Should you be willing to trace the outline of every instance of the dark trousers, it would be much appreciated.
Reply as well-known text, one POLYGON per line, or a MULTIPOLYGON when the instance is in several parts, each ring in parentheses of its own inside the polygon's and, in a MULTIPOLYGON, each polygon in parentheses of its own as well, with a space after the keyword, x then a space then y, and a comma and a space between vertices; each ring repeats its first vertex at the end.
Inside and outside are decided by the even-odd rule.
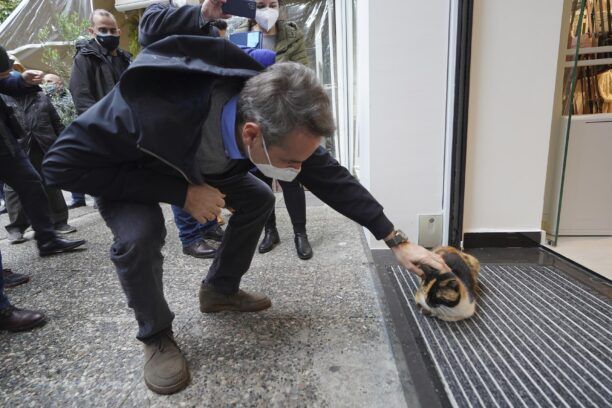
POLYGON ((203 239, 202 235, 210 228, 217 226, 217 220, 207 222, 203 224, 199 222, 183 209, 176 206, 172 206, 175 223, 179 232, 179 238, 183 247, 185 247, 197 243, 203 239))
MULTIPOLYGON (((289 214, 292 224, 295 233, 299 233, 306 232, 306 210, 305 193, 301 184, 296 179, 292 182, 279 181, 280 186, 281 186, 287 210, 289 214)), ((276 228, 276 220, 275 211, 273 210, 266 224, 266 229, 271 229, 276 228)), ((273 181, 272 179, 264 175, 260 171, 256 171, 254 174, 271 188, 273 181)))
POLYGON ((0 155, 0 178, 18 194, 26 214, 35 232, 35 237, 39 245, 48 242, 56 237, 53 224, 51 220, 48 199, 44 190, 41 178, 32 165, 21 148, 15 145, 15 157, 8 154, 0 155))
POLYGON ((4 293, 4 286, 3 273, 1 273, 3 269, 2 259, 2 255, 0 251, 0 309, 1 310, 2 310, 10 306, 10 303, 8 299, 4 293))
MULTIPOLYGON (((9 186, 6 187, 6 208, 11 222, 6 227, 7 231, 18 231, 22 233, 31 225, 19 197, 16 191, 9 186)), ((54 225, 62 225, 67 223, 68 219, 68 209, 61 190, 57 188, 45 187, 43 179, 43 185, 48 198, 51 214, 51 219, 54 225)), ((42 175, 42 163, 44 154, 36 143, 32 143, 29 155, 30 162, 39 175, 42 175)))
MULTIPOLYGON (((163 293, 163 257, 161 250, 165 240, 166 232, 163 216, 159 204, 136 204, 112 201, 101 198, 97 200, 100 213, 114 235, 114 242, 109 253, 130 306, 134 311, 139 327, 137 338, 143 340, 170 328, 174 317, 168 306, 163 293)), ((215 179, 207 177, 206 182, 224 192, 227 206, 236 210, 228 223, 222 243, 204 281, 220 292, 227 294, 232 294, 238 291, 241 278, 248 270, 264 225, 274 205, 274 196, 267 186, 250 173, 240 172, 230 177, 215 179)))

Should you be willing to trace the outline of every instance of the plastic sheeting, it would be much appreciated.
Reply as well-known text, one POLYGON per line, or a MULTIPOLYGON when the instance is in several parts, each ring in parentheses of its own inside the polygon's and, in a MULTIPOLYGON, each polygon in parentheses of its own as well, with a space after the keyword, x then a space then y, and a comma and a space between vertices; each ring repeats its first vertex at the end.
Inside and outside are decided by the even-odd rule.
MULTIPOLYGON (((11 15, 4 21, 0 27, 0 45, 4 46, 7 50, 12 50, 30 44, 37 44, 40 42, 38 36, 39 30, 49 24, 55 23, 58 14, 69 13, 77 13, 82 19, 88 19, 91 12, 91 0, 23 0, 11 15)), ((56 40, 53 37, 48 40, 56 40)))
MULTIPOLYGON (((303 31, 309 59, 310 68, 314 69, 327 90, 329 95, 334 101, 336 107, 338 100, 336 78, 337 73, 334 64, 334 44, 335 20, 333 0, 284 0, 282 4, 280 19, 294 21, 303 31)), ((233 30, 243 22, 245 18, 235 17, 228 20, 228 31, 231 35, 233 30)), ((326 146, 333 154, 337 155, 335 147, 337 143, 337 138, 329 138, 326 142, 326 146)), ((339 113, 334 108, 334 116, 339 113)))

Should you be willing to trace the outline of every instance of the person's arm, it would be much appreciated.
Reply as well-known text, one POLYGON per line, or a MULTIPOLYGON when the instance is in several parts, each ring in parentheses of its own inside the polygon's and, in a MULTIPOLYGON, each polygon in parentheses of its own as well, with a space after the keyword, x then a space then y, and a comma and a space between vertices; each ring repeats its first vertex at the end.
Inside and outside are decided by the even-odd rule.
MULTIPOLYGON (((387 240, 393 237, 395 233, 395 228, 392 222, 386 217, 382 206, 350 173, 347 169, 339 164, 323 147, 319 147, 312 156, 303 163, 301 171, 298 176, 298 180, 316 196, 335 210, 368 229, 377 240, 387 240)), ((441 257, 414 243, 407 243, 394 248, 393 252, 400 263, 412 272, 421 275, 422 271, 417 267, 421 264, 427 264, 439 270, 449 270, 441 257)))
POLYGON ((7 78, 0 80, 0 93, 7 94, 7 95, 16 97, 40 91, 40 87, 36 86, 29 85, 20 74, 19 76, 16 75, 12 75, 7 78))
POLYGON ((335 210, 366 228, 379 240, 383 239, 394 231, 394 225, 385 215, 382 205, 353 177, 347 169, 339 164, 324 147, 319 147, 312 156, 303 163, 301 171, 297 179, 315 195, 335 210))
POLYGON ((91 75, 87 58, 81 55, 77 55, 74 60, 69 85, 69 89, 73 99, 77 115, 81 114, 87 110, 97 102, 96 98, 92 93, 93 88, 89 86, 89 79, 91 75))
POLYGON ((139 41, 142 47, 146 47, 153 43, 171 35, 179 35, 214 36, 213 28, 211 24, 212 18, 205 18, 202 11, 203 7, 187 5, 179 8, 169 4, 153 4, 146 9, 140 21, 139 30, 139 41))

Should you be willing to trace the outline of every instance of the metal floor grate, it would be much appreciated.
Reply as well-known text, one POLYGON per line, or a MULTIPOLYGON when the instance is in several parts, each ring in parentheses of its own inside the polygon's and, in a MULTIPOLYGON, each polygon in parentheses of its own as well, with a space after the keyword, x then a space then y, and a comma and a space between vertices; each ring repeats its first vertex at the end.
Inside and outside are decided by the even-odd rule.
POLYGON ((452 405, 462 407, 612 407, 612 302, 569 278, 554 268, 532 265, 482 265, 479 281, 481 289, 476 313, 471 319, 459 322, 446 322, 422 316, 415 306, 413 295, 417 286, 417 278, 398 266, 388 268, 408 310, 427 346, 428 352, 446 389, 452 405))

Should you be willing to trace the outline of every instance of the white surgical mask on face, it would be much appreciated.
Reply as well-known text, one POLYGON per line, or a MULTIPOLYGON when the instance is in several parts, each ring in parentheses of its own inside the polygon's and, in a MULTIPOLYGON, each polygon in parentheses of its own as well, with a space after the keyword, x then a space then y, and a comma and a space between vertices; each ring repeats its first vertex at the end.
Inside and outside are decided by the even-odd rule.
POLYGON ((261 8, 256 10, 256 15, 255 19, 258 24, 261 28, 267 32, 275 25, 279 17, 279 10, 276 8, 271 8, 267 7, 265 8, 261 8))
POLYGON ((265 141, 262 136, 263 147, 269 164, 262 164, 254 162, 251 156, 250 148, 251 147, 247 145, 248 154, 251 161, 264 175, 270 178, 280 180, 280 181, 291 182, 297 177, 300 172, 300 170, 292 168, 279 168, 272 165, 266 146, 265 141))

